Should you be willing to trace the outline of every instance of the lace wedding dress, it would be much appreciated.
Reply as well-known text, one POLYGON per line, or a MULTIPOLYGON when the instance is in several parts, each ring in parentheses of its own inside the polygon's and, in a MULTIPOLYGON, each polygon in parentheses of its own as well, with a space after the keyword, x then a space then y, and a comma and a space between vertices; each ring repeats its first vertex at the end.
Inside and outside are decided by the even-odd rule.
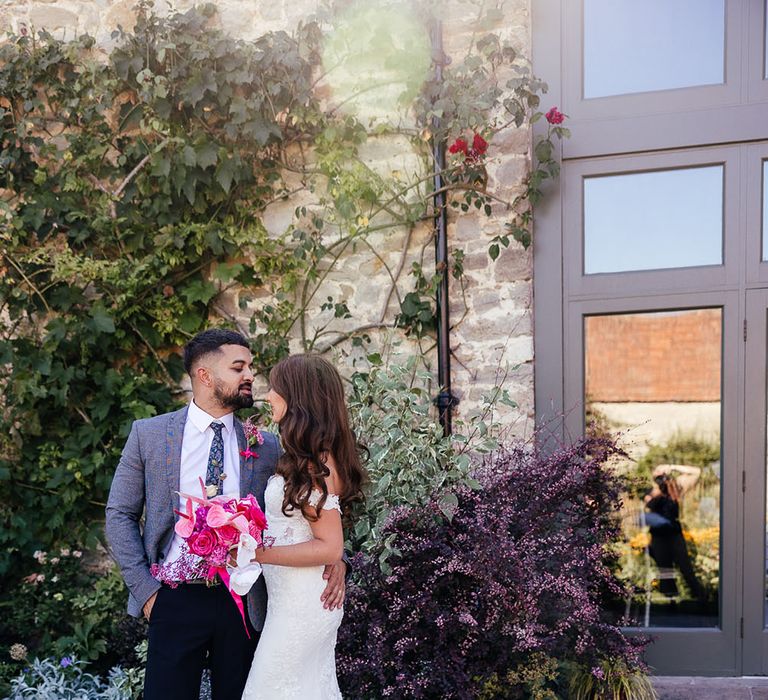
MULTIPOLYGON (((264 565, 263 569, 268 595, 268 604, 265 625, 260 638, 241 700, 340 700, 341 696, 336 676, 335 661, 336 636, 344 610, 325 610, 320 598, 326 583, 322 576, 324 566, 294 567, 264 565)), ((280 474, 270 477, 265 493, 265 509, 268 522, 268 535, 275 538, 274 545, 290 545, 310 540, 312 536, 310 525, 300 512, 294 510, 288 518, 282 512, 284 480, 280 474)), ((340 509, 338 496, 328 494, 323 510, 340 509)), ((310 497, 310 504, 315 505, 319 501, 320 491, 315 490, 310 497)))

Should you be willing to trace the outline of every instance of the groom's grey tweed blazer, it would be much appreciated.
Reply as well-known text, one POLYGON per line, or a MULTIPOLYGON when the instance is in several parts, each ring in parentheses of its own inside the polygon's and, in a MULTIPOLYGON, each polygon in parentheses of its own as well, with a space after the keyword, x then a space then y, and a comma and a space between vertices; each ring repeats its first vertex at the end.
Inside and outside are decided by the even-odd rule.
MULTIPOLYGON (((181 448, 188 407, 177 411, 134 422, 113 479, 106 509, 106 535, 113 557, 119 565, 129 591, 128 613, 136 617, 141 616, 144 603, 160 588, 160 584, 150 573, 150 565, 160 563, 174 533, 180 478, 181 448), (142 527, 141 520, 143 512, 145 520, 142 527)), ((259 458, 240 459, 240 495, 254 494, 264 509, 264 492, 268 478, 274 473, 280 450, 277 436, 264 432, 265 442, 257 448, 259 458)), ((256 582, 247 597, 249 616, 255 629, 262 630, 266 611, 266 591, 262 575, 256 582)), ((235 418, 234 424, 240 450, 246 450, 246 441, 241 422, 235 418)))

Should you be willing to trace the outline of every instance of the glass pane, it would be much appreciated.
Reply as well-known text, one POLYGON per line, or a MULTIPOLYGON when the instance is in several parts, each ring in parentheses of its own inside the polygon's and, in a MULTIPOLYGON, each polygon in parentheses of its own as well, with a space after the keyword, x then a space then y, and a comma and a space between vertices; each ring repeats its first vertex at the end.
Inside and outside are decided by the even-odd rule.
POLYGON ((584 178, 584 270, 586 274, 723 264, 723 166, 704 167, 584 178))
POLYGON ((719 625, 720 562, 720 462, 722 309, 699 309, 682 311, 593 316, 585 318, 585 389, 588 432, 621 433, 620 442, 630 457, 616 465, 629 479, 621 513, 622 537, 616 545, 619 556, 618 575, 630 585, 634 593, 610 606, 617 619, 627 615, 633 624, 646 627, 714 627, 719 625))
POLYGON ((723 83, 725 60, 725 0, 584 0, 584 98, 591 98, 723 83))
POLYGON ((762 229, 763 251, 762 258, 764 261, 768 260, 768 161, 763 161, 762 186, 763 193, 762 202, 762 229))

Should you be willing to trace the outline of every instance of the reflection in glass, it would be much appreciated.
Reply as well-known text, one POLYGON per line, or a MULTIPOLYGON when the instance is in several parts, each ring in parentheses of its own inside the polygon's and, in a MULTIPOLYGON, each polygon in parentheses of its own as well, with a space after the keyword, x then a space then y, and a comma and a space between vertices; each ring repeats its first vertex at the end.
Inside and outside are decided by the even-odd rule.
POLYGON ((723 83, 725 60, 725 15, 724 0, 595 0, 584 0, 584 99, 723 83))
POLYGON ((723 166, 701 167, 584 178, 584 274, 723 264, 723 166))
POLYGON ((762 205, 762 227, 763 253, 762 257, 763 261, 768 260, 768 161, 763 161, 762 188, 763 192, 762 205))
POLYGON ((630 457, 616 466, 629 478, 621 514, 623 536, 617 547, 619 554, 619 576, 633 586, 634 594, 610 606, 617 618, 627 615, 637 625, 647 627, 715 627, 719 625, 720 545, 720 474, 721 357, 722 309, 700 309, 683 311, 594 316, 585 317, 585 388, 588 431, 622 433, 621 443, 630 457))

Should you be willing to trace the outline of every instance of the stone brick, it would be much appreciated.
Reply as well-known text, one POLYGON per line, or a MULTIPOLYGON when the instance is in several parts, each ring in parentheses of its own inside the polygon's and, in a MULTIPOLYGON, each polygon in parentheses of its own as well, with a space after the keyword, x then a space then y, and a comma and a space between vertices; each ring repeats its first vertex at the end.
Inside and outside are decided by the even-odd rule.
POLYGON ((104 16, 101 26, 101 30, 96 36, 100 44, 108 38, 112 31, 116 29, 120 26, 125 30, 131 30, 135 24, 136 14, 136 3, 132 0, 119 0, 110 3, 109 8, 104 16))
POLYGON ((511 155, 498 162, 490 162, 488 167, 489 183, 489 188, 502 198, 505 198, 504 191, 516 186, 523 178, 527 172, 528 162, 527 157, 520 155, 511 155), (501 194, 496 191, 501 189, 501 194))
POLYGON ((498 158, 504 157, 511 154, 527 156, 530 148, 530 131, 525 128, 509 128, 501 131, 494 136, 491 147, 489 152, 491 157, 498 158))
MULTIPOLYGON (((55 7, 47 5, 41 6, 33 6, 29 12, 29 20, 34 30, 45 29, 52 33, 56 32, 56 30, 65 29, 77 30, 78 24, 78 16, 75 12, 59 7, 55 7)), ((74 38, 75 35, 74 30, 69 38, 74 38)))
POLYGON ((532 278, 533 270, 533 260, 531 248, 526 251, 521 245, 515 242, 511 242, 509 248, 502 251, 493 268, 493 272, 494 278, 497 283, 502 284, 523 280, 528 280, 532 278))

